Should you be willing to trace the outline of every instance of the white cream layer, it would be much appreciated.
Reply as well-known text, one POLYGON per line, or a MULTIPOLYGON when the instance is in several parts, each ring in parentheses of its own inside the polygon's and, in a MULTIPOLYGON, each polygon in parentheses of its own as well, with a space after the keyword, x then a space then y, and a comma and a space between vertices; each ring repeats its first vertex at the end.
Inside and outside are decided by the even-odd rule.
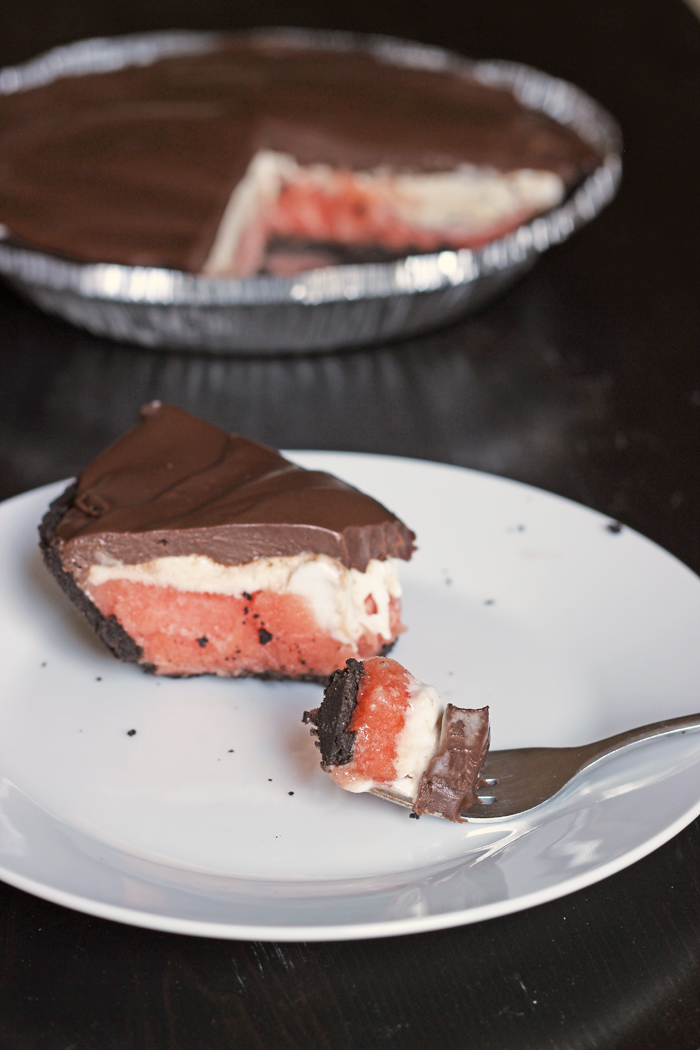
MULTIPOLYGON (((375 195, 397 219, 423 229, 466 236, 555 207, 564 197, 565 187, 560 177, 551 171, 523 169, 502 173, 493 169, 464 165, 455 170, 432 173, 394 174, 384 169, 354 174, 357 187, 375 195)), ((346 185, 347 176, 324 164, 300 166, 292 155, 263 150, 253 157, 245 175, 234 190, 221 220, 213 246, 202 270, 209 275, 244 275, 262 261, 265 232, 262 225, 256 230, 256 223, 266 208, 274 203, 285 184, 296 183, 318 187, 332 195, 346 185)))
POLYGON ((374 787, 389 788, 414 801, 417 796, 421 778, 432 756, 439 738, 442 717, 445 706, 435 687, 422 683, 408 673, 410 684, 410 698, 404 726, 396 739, 397 755, 395 765, 396 779, 390 784, 359 780, 343 785, 346 789, 356 793, 368 791, 374 787))
POLYGON ((262 226, 257 232, 253 229, 264 210, 275 203, 285 181, 294 181, 299 168, 293 157, 272 151, 262 150, 253 157, 243 178, 234 189, 219 224, 214 242, 202 270, 204 274, 214 276, 223 275, 244 276, 254 272, 261 265, 266 233, 262 226), (244 236, 247 232, 249 244, 244 244, 244 236))
POLYGON ((91 565, 86 581, 87 588, 113 580, 122 580, 192 592, 220 594, 238 597, 262 590, 299 595, 308 599, 321 629, 327 631, 338 641, 353 645, 366 631, 388 640, 392 638, 390 623, 390 599, 401 597, 397 559, 370 560, 365 572, 345 567, 341 562, 322 554, 304 553, 285 557, 263 557, 242 565, 223 565, 204 555, 171 556, 133 565, 116 562, 91 565))
POLYGON ((391 787, 414 800, 417 795, 421 778, 431 758, 438 740, 445 705, 434 687, 412 679, 412 693, 404 727, 397 739, 396 778, 391 787))
POLYGON ((558 204, 564 195, 564 184, 556 173, 526 169, 503 173, 490 169, 464 166, 454 171, 429 174, 397 175, 390 178, 391 187, 390 192, 395 195, 394 211, 404 220, 427 229, 454 230, 464 233, 502 224, 513 218, 546 210, 558 204))

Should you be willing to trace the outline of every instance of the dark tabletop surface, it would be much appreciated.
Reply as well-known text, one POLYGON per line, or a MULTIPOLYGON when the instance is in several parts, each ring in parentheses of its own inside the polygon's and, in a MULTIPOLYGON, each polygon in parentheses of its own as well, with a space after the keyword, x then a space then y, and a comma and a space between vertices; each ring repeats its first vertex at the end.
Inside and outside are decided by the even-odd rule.
MULTIPOLYGON (((169 1, 27 0, 0 10, 0 64, 21 61, 50 46, 93 35, 176 27, 207 28, 279 24, 370 30, 446 45, 472 57, 512 57, 578 83, 619 118, 625 138, 625 177, 618 200, 594 223, 547 256, 503 299, 448 329, 403 343, 324 356, 258 360, 155 353, 100 340, 41 314, 0 287, 0 497, 70 475, 132 422, 138 405, 157 396, 278 447, 366 450, 440 460, 523 480, 589 505, 641 531, 700 572, 700 23, 679 0, 590 0, 585 5, 541 0, 433 0, 431 4, 361 0, 347 7, 310 0, 169 1)), ((539 908, 477 925, 432 934, 337 944, 256 944, 198 939, 131 928, 74 913, 0 884, 0 1050, 208 1050, 212 1048, 418 1048, 681 1050, 700 1047, 700 825, 697 821, 657 852, 602 883, 539 908)))

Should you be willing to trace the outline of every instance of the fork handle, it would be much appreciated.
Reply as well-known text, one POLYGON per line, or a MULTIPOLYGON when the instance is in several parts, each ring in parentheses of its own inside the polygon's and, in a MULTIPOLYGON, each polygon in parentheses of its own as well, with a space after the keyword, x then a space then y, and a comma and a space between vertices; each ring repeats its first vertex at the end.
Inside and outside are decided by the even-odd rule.
POLYGON ((653 738, 693 729, 700 729, 700 713, 659 721, 639 727, 584 746, 578 749, 582 753, 583 765, 588 765, 598 759, 611 754, 631 744, 642 742, 653 738))

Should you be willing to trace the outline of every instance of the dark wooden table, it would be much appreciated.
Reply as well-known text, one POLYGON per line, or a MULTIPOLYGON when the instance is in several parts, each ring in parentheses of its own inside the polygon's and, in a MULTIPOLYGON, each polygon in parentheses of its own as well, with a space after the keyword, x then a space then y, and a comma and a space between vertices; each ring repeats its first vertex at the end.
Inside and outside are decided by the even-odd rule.
MULTIPOLYGON (((445 45, 475 57, 507 57, 527 62, 578 83, 618 116, 626 139, 625 178, 619 199, 598 221, 542 260, 538 267, 500 302, 448 329, 406 343, 325 356, 260 360, 160 354, 99 340, 39 313, 0 288, 0 495, 4 497, 73 473, 132 421, 139 404, 158 396, 279 447, 363 450, 443 460, 516 478, 573 498, 633 526, 700 571, 700 24, 679 0, 595 0, 575 5, 546 0, 435 1, 430 4, 359 0, 345 9, 315 0, 241 0, 236 6, 214 0, 73 1, 25 0, 0 12, 0 62, 5 65, 74 38, 155 28, 299 24, 379 31, 445 45)), ((196 1050, 402 1048, 695 1050, 700 1044, 700 825, 696 822, 655 854, 596 886, 522 914, 440 933, 354 943, 282 945, 211 941, 139 930, 73 913, 0 884, 0 1050, 196 1050)))

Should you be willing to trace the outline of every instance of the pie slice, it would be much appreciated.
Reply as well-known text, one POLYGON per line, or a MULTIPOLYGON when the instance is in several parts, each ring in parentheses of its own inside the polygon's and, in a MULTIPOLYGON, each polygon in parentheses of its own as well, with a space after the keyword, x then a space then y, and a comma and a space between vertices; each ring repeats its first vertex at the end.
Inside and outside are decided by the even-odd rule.
POLYGON ((183 676, 202 674, 324 681, 350 657, 367 657, 388 651, 402 631, 398 563, 411 557, 415 535, 382 504, 328 473, 303 469, 264 445, 219 429, 178 408, 154 402, 142 408, 140 423, 95 459, 76 481, 50 506, 39 531, 46 564, 68 596, 115 655, 162 675, 183 676))

